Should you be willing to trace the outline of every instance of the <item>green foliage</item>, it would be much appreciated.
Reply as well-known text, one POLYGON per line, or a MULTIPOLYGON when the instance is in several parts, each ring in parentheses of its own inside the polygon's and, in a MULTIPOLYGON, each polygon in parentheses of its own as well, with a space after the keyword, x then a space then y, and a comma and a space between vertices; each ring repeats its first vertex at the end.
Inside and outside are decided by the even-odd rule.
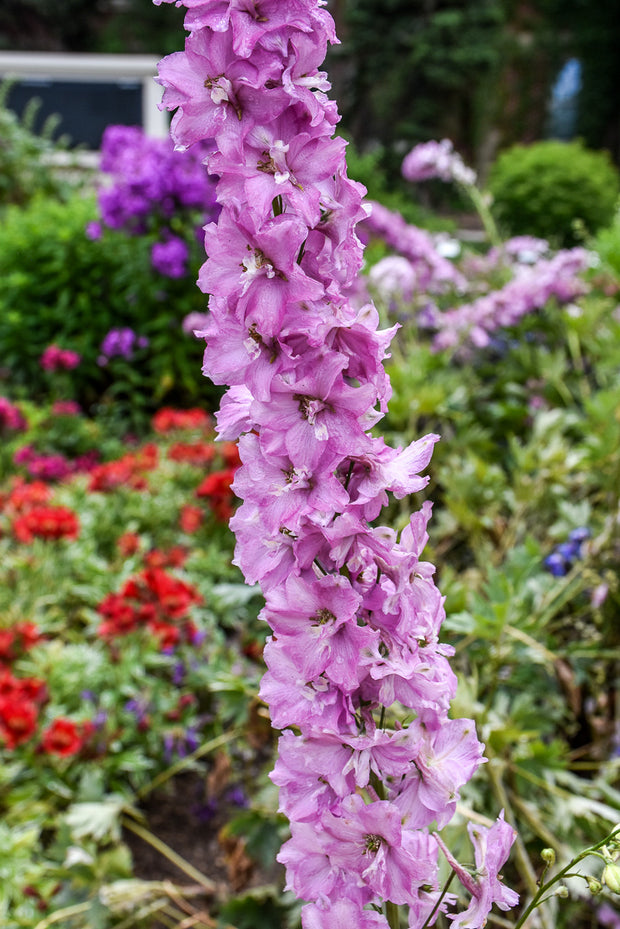
POLYGON ((492 212, 506 233, 511 235, 530 234, 546 238, 557 245, 571 245, 582 239, 584 233, 593 233, 610 223, 613 216, 619 189, 618 174, 606 152, 595 152, 585 149, 580 142, 566 143, 555 141, 546 141, 527 146, 514 146, 501 154, 491 170, 488 186, 493 198, 492 212))
POLYGON ((0 276, 4 282, 0 298, 0 358, 12 393, 36 398, 57 394, 78 400, 86 410, 101 405, 112 417, 133 423, 134 428, 143 427, 154 408, 165 402, 189 405, 213 395, 213 390, 200 377, 201 344, 180 328, 185 314, 206 309, 206 299, 194 285, 200 260, 198 241, 189 242, 194 251, 190 278, 172 279, 153 272, 149 256, 155 235, 130 236, 107 230, 95 242, 86 236, 86 225, 97 218, 95 199, 75 194, 66 204, 50 198, 37 198, 24 209, 8 208, 0 231, 0 276), (102 340, 111 328, 128 327, 149 340, 148 346, 137 351, 132 361, 114 357, 106 367, 98 364, 102 340), (76 369, 53 376, 41 369, 39 358, 47 345, 53 343, 78 352, 83 360, 76 369))
POLYGON ((12 110, 8 109, 7 104, 12 86, 10 81, 4 81, 0 86, 0 211, 8 204, 24 205, 37 195, 60 197, 68 194, 69 184, 59 178, 50 161, 52 155, 66 148, 64 139, 53 141, 60 119, 52 116, 47 119, 40 134, 35 134, 32 130, 40 104, 36 97, 31 100, 20 120, 12 110))
POLYGON ((504 3, 494 0, 471 4, 458 0, 436 0, 430 4, 408 0, 353 0, 346 6, 347 31, 345 52, 352 59, 354 74, 352 91, 344 114, 345 122, 357 139, 380 138, 390 150, 396 141, 406 139, 410 144, 448 134, 462 151, 471 152, 477 127, 471 119, 475 98, 492 75, 501 58, 501 27, 505 17, 504 3))
POLYGON ((612 224, 608 227, 599 230, 592 244, 595 250, 600 257, 605 267, 613 272, 616 277, 620 279, 620 210, 615 215, 612 224))

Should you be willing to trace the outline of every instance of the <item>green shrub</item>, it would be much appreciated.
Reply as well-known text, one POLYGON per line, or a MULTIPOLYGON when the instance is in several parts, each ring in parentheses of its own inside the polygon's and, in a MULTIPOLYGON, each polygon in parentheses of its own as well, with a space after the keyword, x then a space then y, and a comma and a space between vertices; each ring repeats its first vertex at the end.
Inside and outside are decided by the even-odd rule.
POLYGON ((87 234, 87 225, 98 218, 94 198, 75 195, 66 203, 40 196, 25 208, 8 207, 0 231, 0 278, 4 281, 0 295, 0 382, 4 379, 6 392, 36 399, 52 396, 78 400, 87 411, 101 406, 111 408, 118 420, 127 412, 137 427, 155 407, 165 402, 189 406, 214 390, 200 375, 202 343, 182 331, 181 324, 188 312, 205 312, 207 299, 194 284, 201 258, 198 242, 194 239, 190 276, 178 280, 165 277, 152 270, 150 252, 154 235, 131 236, 105 229, 94 241, 87 234), (147 346, 137 350, 131 361, 117 356, 104 366, 98 364, 102 340, 111 329, 128 327, 149 341, 147 346), (44 349, 51 343, 78 352, 82 359, 76 369, 52 374, 42 369, 40 359, 44 349))
POLYGON ((52 116, 47 119, 40 134, 36 134, 31 130, 41 103, 35 98, 30 101, 21 119, 6 106, 11 91, 11 81, 4 81, 0 86, 0 209, 8 204, 26 204, 38 193, 63 197, 70 189, 67 180, 59 177, 50 164, 50 156, 55 152, 65 150, 65 138, 53 140, 60 118, 52 116))
POLYGON ((580 227, 587 233, 593 233, 611 222, 619 190, 619 177, 607 153, 588 150, 579 142, 544 141, 528 146, 514 146, 501 154, 491 171, 488 187, 493 199, 492 209, 496 219, 508 235, 531 234, 546 238, 556 245, 571 245, 580 239, 580 227))
POLYGON ((617 212, 611 225, 599 231, 592 245, 600 257, 604 265, 613 271, 616 276, 620 277, 620 211, 617 212))

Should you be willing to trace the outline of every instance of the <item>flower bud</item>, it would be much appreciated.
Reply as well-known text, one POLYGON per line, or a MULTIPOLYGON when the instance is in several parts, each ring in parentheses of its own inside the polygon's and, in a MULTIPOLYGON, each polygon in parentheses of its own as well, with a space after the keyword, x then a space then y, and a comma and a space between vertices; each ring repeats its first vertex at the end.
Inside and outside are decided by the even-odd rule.
POLYGON ((560 885, 555 891, 555 895, 562 898, 567 898, 569 895, 568 888, 564 885, 560 885))
POLYGON ((550 866, 554 864, 556 860, 556 856, 555 852, 553 848, 548 847, 541 850, 541 857, 547 866, 550 866))
POLYGON ((602 889, 603 884, 599 881, 589 876, 586 880, 587 880, 588 887, 591 893, 594 895, 598 894, 602 889))
POLYGON ((610 863, 604 868, 601 879, 602 881, 613 893, 620 894, 620 866, 614 863, 610 863))

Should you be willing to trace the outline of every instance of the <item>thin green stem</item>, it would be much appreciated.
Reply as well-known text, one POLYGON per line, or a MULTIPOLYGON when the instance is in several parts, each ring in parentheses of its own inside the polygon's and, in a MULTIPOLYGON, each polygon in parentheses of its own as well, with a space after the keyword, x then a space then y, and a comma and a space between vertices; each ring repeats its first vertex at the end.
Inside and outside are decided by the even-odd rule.
POLYGON ((47 929, 47 927, 58 921, 87 912, 91 907, 91 903, 87 902, 66 907, 55 912, 38 923, 34 929, 47 929))
POLYGON ((137 836, 150 845, 177 867, 205 889, 212 896, 216 890, 216 885, 197 869, 151 832, 133 821, 125 815, 122 819, 122 825, 137 836))
POLYGON ((545 883, 541 885, 538 891, 533 898, 516 923, 513 929, 521 929, 532 912, 543 902, 547 899, 546 895, 553 885, 568 876, 576 876, 571 874, 571 872, 575 865, 589 856, 597 853, 600 848, 609 843, 611 839, 620 837, 620 829, 616 829, 602 840, 594 845, 587 848, 576 856, 562 869, 545 883))
POLYGON ((450 874, 435 905, 426 920, 421 929, 427 929, 447 892, 454 878, 456 873, 454 869, 452 869, 450 874))
POLYGON ((461 184, 461 187, 469 197, 477 212, 480 218, 489 242, 496 247, 501 247, 502 243, 494 219, 481 191, 475 185, 461 184))

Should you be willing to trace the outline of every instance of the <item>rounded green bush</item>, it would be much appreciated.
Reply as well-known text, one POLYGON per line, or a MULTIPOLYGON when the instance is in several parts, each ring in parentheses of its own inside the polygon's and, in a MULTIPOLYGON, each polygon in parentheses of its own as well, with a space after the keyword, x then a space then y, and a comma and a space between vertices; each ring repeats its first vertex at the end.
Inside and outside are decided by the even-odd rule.
POLYGON ((487 186, 493 198, 492 210, 496 220, 505 233, 511 235, 531 234, 547 239, 555 245, 573 245, 580 240, 580 229, 591 234, 611 223, 619 191, 619 176, 607 152, 588 150, 579 142, 544 141, 527 146, 517 145, 502 153, 492 168, 487 186))
POLYGON ((197 240, 189 243, 193 248, 190 274, 181 280, 165 277, 152 269, 150 253, 154 235, 131 236, 105 229, 99 238, 88 238, 87 226, 98 219, 95 198, 76 194, 66 203, 47 197, 36 197, 24 208, 8 207, 0 225, 0 391, 41 399, 56 394, 79 401, 85 410, 94 412, 109 404, 119 415, 127 408, 134 418, 142 410, 145 418, 161 403, 188 405, 214 398, 216 390, 200 373, 203 345, 181 329, 182 320, 189 312, 205 312, 208 300, 194 284, 202 257, 197 240), (101 364, 101 344, 109 329, 128 327, 149 342, 130 360, 114 357, 107 366, 101 364), (52 343, 81 355, 79 367, 53 377, 42 368, 40 360, 45 347, 52 343))

